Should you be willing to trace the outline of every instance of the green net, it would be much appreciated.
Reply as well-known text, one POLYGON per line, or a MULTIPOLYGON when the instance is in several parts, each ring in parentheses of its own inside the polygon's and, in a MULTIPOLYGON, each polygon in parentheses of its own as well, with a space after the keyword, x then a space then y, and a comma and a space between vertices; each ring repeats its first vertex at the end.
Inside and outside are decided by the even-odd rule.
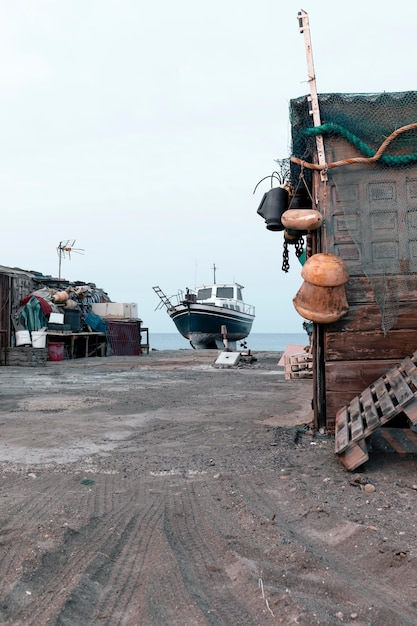
POLYGON ((295 188, 302 181, 311 186, 312 172, 310 165, 317 162, 316 136, 323 136, 327 173, 326 192, 326 236, 330 251, 346 260, 351 275, 364 275, 368 278, 380 309, 384 333, 388 331, 396 324, 400 299, 407 290, 407 282, 417 271, 417 92, 387 93, 374 94, 320 94, 319 99, 321 125, 315 129, 310 111, 310 105, 307 96, 290 101, 290 115, 292 135, 291 183, 295 188))

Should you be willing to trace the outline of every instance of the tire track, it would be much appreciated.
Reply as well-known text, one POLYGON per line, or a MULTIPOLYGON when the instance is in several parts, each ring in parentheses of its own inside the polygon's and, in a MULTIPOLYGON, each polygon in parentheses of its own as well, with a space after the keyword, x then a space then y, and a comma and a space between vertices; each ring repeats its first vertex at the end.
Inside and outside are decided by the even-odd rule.
MULTIPOLYGON (((21 548, 22 543, 26 543, 29 551, 38 552, 39 535, 36 531, 40 527, 41 522, 45 523, 51 516, 50 506, 51 502, 56 502, 57 506, 65 504, 65 490, 60 483, 56 481, 56 476, 43 475, 34 482, 25 475, 23 477, 19 475, 12 486, 13 491, 18 490, 21 495, 19 503, 11 502, 7 511, 7 516, 1 518, 1 525, 0 535, 9 529, 13 529, 12 537, 17 539, 12 542, 8 542, 1 554, 0 561, 0 567, 2 574, 0 581, 0 599, 9 591, 11 584, 16 578, 18 572, 22 570, 22 558, 26 553, 20 549, 16 550, 17 546, 21 548), (32 537, 27 531, 27 520, 33 520, 32 537), (23 520, 21 527, 16 527, 16 520, 23 520), (25 528, 25 532, 18 532, 25 528)), ((71 480, 66 477, 62 477, 67 482, 71 480)))
MULTIPOLYGON (((179 497, 169 498, 166 503, 164 521, 164 531, 170 546, 175 556, 185 586, 193 603, 199 608, 207 623, 216 626, 236 626, 241 625, 247 626, 259 624, 259 619, 254 616, 246 605, 232 591, 231 581, 220 565, 225 557, 224 552, 220 554, 220 550, 226 547, 223 541, 217 536, 212 540, 207 537, 212 534, 212 530, 207 527, 207 522, 198 505, 198 497, 195 493, 194 486, 190 485, 189 489, 183 491, 179 497), (209 546, 219 546, 217 551, 209 546)), ((235 557, 230 556, 231 560, 235 557)))
MULTIPOLYGON (((73 592, 88 575, 87 570, 95 570, 108 561, 108 553, 117 552, 119 538, 131 521, 131 513, 138 500, 138 492, 134 490, 128 493, 121 506, 100 518, 93 515, 79 530, 66 530, 62 544, 59 548, 44 555, 38 568, 23 576, 2 604, 14 608, 12 625, 20 624, 38 626, 50 622, 53 615, 58 616, 65 606, 71 599, 73 592), (24 607, 22 603, 22 592, 30 588, 31 595, 29 599, 25 597, 24 607), (54 571, 54 579, 50 575, 50 571, 54 571), (31 598, 37 599, 35 603, 31 602, 31 598)), ((102 477, 105 484, 107 477, 102 477)))
POLYGON ((80 599, 89 595, 93 583, 100 591, 98 599, 94 602, 95 608, 87 622, 85 618, 85 607, 78 618, 87 624, 99 623, 110 626, 117 624, 163 624, 172 625, 176 623, 176 606, 181 606, 179 626, 194 624, 194 615, 189 606, 190 600, 184 589, 177 567, 163 533, 163 516, 166 500, 169 495, 169 490, 163 489, 145 509, 135 506, 130 520, 118 537, 118 541, 111 551, 107 551, 108 560, 101 563, 92 562, 86 570, 85 575, 73 592, 59 615, 57 624, 67 624, 69 620, 76 618, 76 606, 81 605, 80 599), (161 562, 161 555, 165 556, 161 562))
MULTIPOLYGON (((130 604, 137 590, 143 583, 142 579, 150 551, 153 537, 161 526, 164 497, 158 494, 148 504, 145 510, 140 508, 132 513, 129 522, 118 536, 118 540, 108 552, 109 562, 104 567, 97 569, 94 563, 87 569, 89 577, 103 585, 103 591, 97 604, 94 616, 89 623, 94 623, 96 616, 100 615, 100 623, 111 626, 122 622, 122 616, 128 614, 130 604)), ((74 590, 75 595, 79 595, 79 590, 74 590)))
MULTIPOLYGON (((189 609, 189 598, 184 592, 183 585, 163 533, 163 520, 165 504, 170 492, 163 488, 157 499, 145 510, 138 512, 134 519, 129 536, 121 537, 121 552, 108 579, 105 571, 96 574, 96 578, 106 580, 106 588, 97 607, 96 616, 100 616, 100 624, 111 626, 121 623, 126 624, 166 624, 171 626, 176 623, 176 608, 178 604, 181 608, 179 625, 187 624, 191 626, 194 622, 192 613, 189 609)), ((95 623, 93 618, 90 623, 95 623)))

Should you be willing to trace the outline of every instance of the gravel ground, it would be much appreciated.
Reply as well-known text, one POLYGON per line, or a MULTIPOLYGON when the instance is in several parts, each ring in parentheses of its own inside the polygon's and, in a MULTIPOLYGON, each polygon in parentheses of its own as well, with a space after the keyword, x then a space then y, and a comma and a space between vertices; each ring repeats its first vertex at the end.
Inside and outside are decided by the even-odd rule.
POLYGON ((30 625, 245 626, 285 624, 348 624, 379 626, 417 624, 416 519, 417 478, 415 456, 399 456, 371 446, 370 461, 353 474, 346 471, 334 453, 334 438, 311 430, 312 380, 285 380, 277 352, 253 353, 255 360, 227 368, 215 365, 218 351, 157 351, 140 357, 110 357, 47 363, 46 368, 1 368, 0 513, 0 625, 30 625))

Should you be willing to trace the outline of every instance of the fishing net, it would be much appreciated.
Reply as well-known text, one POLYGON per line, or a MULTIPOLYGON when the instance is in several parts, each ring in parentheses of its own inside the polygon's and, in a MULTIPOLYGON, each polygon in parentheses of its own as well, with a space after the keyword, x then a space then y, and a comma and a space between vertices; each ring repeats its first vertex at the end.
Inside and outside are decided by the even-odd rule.
POLYGON ((350 275, 365 275, 368 279, 381 313, 382 328, 386 334, 397 322, 399 302, 407 291, 408 281, 417 271, 417 92, 385 93, 374 94, 319 94, 321 126, 314 128, 307 96, 290 101, 290 115, 292 134, 291 184, 296 187, 302 183, 311 188, 313 170, 307 164, 317 163, 316 148, 316 136, 321 135, 324 141, 327 177, 325 194, 321 194, 326 203, 326 240, 331 248, 327 250, 342 257, 348 264, 350 275))

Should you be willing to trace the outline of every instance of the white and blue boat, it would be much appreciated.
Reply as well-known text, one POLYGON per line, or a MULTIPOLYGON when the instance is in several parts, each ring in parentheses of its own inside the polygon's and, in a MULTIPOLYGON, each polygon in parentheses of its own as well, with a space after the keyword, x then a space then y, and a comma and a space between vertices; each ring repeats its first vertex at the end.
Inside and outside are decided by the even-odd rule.
POLYGON ((152 287, 161 300, 160 306, 165 306, 168 314, 174 322, 177 329, 183 337, 188 339, 192 347, 196 349, 225 349, 236 350, 237 342, 244 340, 250 333, 255 316, 255 307, 244 302, 242 295, 243 286, 235 282, 226 284, 219 284, 215 283, 203 285, 193 290, 180 291, 175 296, 168 298, 159 287, 152 287))

